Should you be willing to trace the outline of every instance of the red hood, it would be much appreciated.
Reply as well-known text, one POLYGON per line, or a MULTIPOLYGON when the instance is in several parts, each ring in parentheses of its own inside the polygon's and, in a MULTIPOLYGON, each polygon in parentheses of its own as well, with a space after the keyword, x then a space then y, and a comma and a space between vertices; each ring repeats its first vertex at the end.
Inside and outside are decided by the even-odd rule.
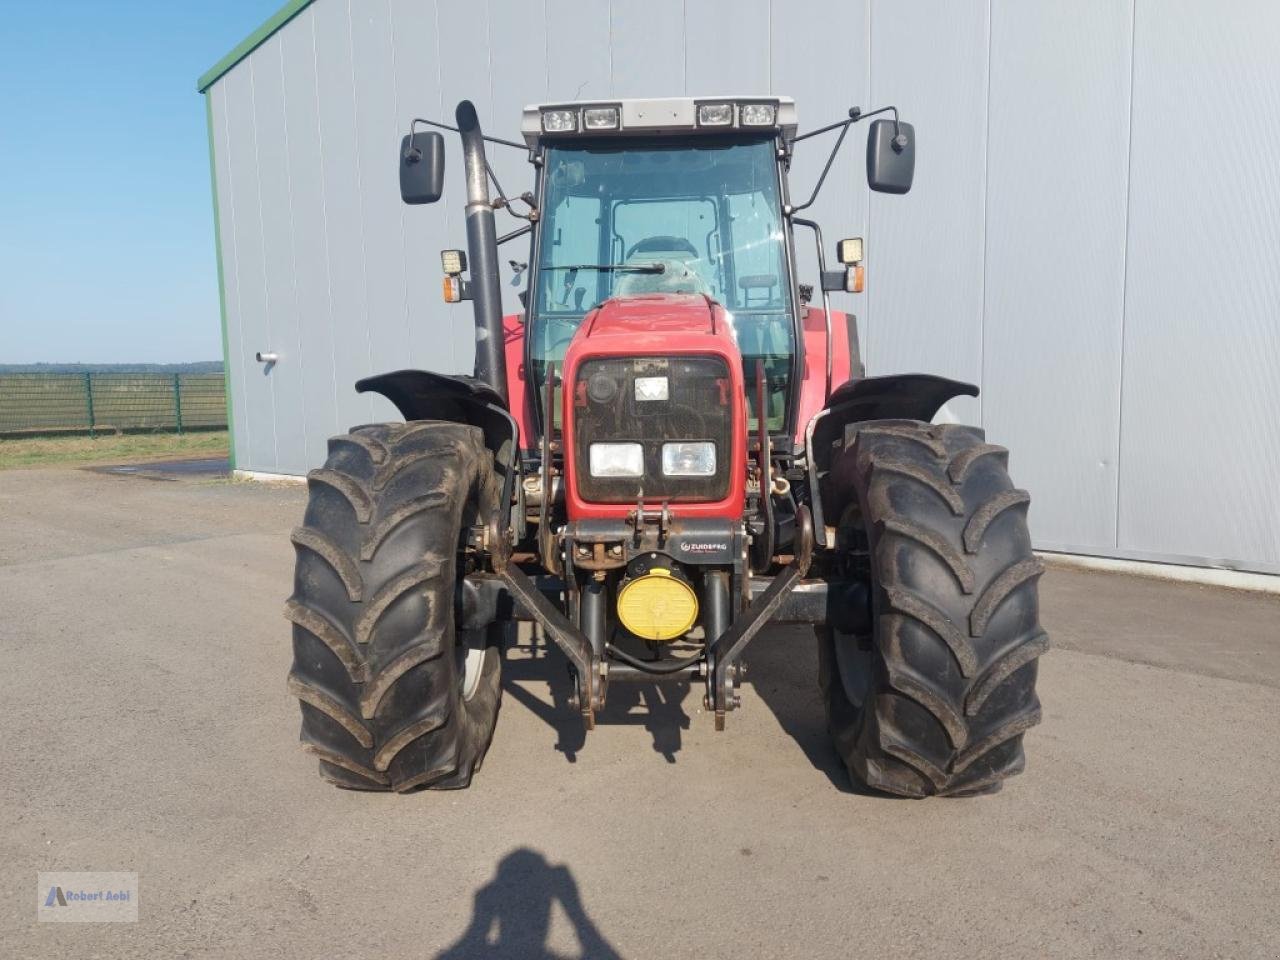
MULTIPOLYGON (((586 316, 566 350, 562 372, 564 386, 563 423, 564 450, 576 451, 576 388, 587 384, 579 379, 580 364, 596 358, 631 358, 692 355, 718 357, 728 370, 728 382, 721 403, 730 406, 732 444, 728 452, 730 487, 723 499, 716 501, 672 502, 671 507, 678 517, 741 518, 745 494, 746 424, 742 361, 723 307, 706 296, 661 293, 608 300, 586 316)), ((623 520, 636 509, 634 502, 588 502, 580 497, 575 456, 565 456, 566 500, 569 519, 604 519, 623 520)))
POLYGON ((692 342, 717 336, 717 327, 722 324, 723 308, 705 296, 682 294, 647 294, 621 299, 609 299, 589 314, 577 336, 588 338, 594 344, 614 338, 623 338, 643 349, 658 347, 664 352, 671 352, 673 337, 688 349, 692 342))

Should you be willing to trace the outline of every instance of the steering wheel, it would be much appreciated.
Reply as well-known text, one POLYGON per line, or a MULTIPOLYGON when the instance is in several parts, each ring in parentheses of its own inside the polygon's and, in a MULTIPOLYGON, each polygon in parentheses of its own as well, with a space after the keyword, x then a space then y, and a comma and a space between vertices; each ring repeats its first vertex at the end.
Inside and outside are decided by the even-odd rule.
POLYGON ((637 253, 655 252, 659 251, 664 252, 678 251, 686 252, 695 258, 699 256, 697 249, 687 238, 675 236, 654 236, 637 241, 626 253, 624 260, 628 261, 637 253))
POLYGON ((560 358, 556 362, 561 363, 564 355, 578 328, 582 321, 582 317, 564 318, 551 316, 544 319, 548 326, 544 333, 545 338, 543 347, 549 357, 554 356, 560 358), (552 329, 551 324, 557 325, 558 329, 552 329))

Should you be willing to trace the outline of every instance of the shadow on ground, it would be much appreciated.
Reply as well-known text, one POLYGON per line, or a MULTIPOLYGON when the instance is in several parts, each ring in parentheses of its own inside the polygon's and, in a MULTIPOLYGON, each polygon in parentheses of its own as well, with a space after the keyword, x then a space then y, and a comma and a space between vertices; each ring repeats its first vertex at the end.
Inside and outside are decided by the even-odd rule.
POLYGON ((621 960, 620 956, 586 913, 579 890, 571 872, 566 866, 550 864, 542 854, 529 848, 519 848, 507 854, 498 864, 492 879, 475 893, 472 916, 469 926, 459 939, 436 955, 434 960, 471 960, 475 958, 517 958, 521 960, 558 959, 564 955, 550 951, 548 944, 553 906, 558 903, 572 926, 582 957, 594 960, 621 960))
MULTIPOLYGON (((508 657, 503 666, 504 695, 518 701, 557 733, 555 748, 573 764, 584 745, 587 734, 577 710, 569 705, 573 682, 568 661, 557 647, 535 628, 529 640, 510 647, 517 655, 508 657), (551 698, 550 704, 529 690, 527 684, 546 682, 551 698)), ((682 745, 682 731, 689 728, 691 720, 683 705, 692 690, 688 682, 658 683, 627 683, 610 685, 606 707, 595 717, 598 725, 642 725, 651 734, 654 751, 662 755, 668 763, 674 763, 682 745)), ((701 698, 701 688, 693 694, 701 698)))
MULTIPOLYGON (((832 785, 843 792, 864 793, 858 784, 852 783, 846 769, 832 746, 826 724, 825 710, 818 684, 817 639, 812 629, 805 627, 776 627, 765 631, 748 648, 748 683, 759 699, 773 714, 783 731, 795 741, 811 764, 826 775, 832 785)), ((744 705, 750 707, 753 701, 744 699, 744 705)))
POLYGON ((188 478, 205 479, 223 478, 230 475, 230 460, 224 456, 178 460, 153 461, 138 463, 85 467, 88 471, 118 476, 127 476, 151 480, 176 480, 188 478))
MULTIPOLYGON (((830 743, 817 678, 816 639, 806 628, 777 628, 766 631, 749 646, 748 696, 744 697, 744 710, 759 709, 760 701, 770 710, 784 732, 794 739, 810 763, 842 791, 858 793, 830 743)), ((576 710, 568 704, 574 686, 568 662, 557 647, 535 628, 530 638, 512 646, 503 671, 504 695, 522 704, 557 733, 556 750, 574 763, 588 735, 576 710), (530 684, 547 683, 551 704, 530 690, 530 684)), ((653 738, 653 749, 673 764, 682 745, 682 733, 692 722, 683 705, 691 695, 699 703, 704 693, 702 684, 672 683, 611 683, 606 708, 597 717, 597 725, 620 724, 643 725, 653 738)), ((742 712, 728 715, 728 735, 742 712)))

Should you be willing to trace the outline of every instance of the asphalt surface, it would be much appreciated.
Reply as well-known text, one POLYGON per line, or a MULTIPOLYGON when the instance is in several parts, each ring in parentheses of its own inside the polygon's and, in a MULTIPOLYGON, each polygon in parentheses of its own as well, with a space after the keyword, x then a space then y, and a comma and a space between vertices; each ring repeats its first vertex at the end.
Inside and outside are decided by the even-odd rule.
POLYGON ((1027 735, 1028 770, 994 797, 909 802, 854 793, 826 744, 811 635, 789 630, 756 641, 743 708, 720 735, 688 688, 616 688, 603 724, 586 737, 564 707, 564 661, 526 639, 511 653, 496 741, 471 791, 402 797, 339 792, 321 781, 297 744, 298 709, 285 690, 290 634, 280 611, 291 584, 290 528, 301 518, 303 488, 193 479, 161 483, 78 470, 0 472, 0 955, 7 957, 736 957, 1275 957, 1280 955, 1280 598, 1052 567, 1043 580, 1044 621, 1057 646, 1041 663, 1044 723, 1027 735), (60 869, 134 871, 141 876, 137 924, 37 924, 36 872, 60 869))

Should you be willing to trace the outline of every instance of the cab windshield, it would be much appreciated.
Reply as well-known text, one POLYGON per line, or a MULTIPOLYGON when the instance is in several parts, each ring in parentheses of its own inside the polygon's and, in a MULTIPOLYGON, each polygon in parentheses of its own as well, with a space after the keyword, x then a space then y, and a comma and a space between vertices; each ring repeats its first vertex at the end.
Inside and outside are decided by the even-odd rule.
POLYGON ((606 299, 656 293, 705 294, 726 307, 744 362, 750 414, 755 417, 757 369, 763 365, 767 386, 768 428, 784 430, 789 379, 794 351, 792 303, 773 138, 741 140, 618 141, 548 147, 546 154, 543 217, 531 303, 530 350, 534 379, 541 389, 548 361, 560 365, 570 341, 586 313, 606 299))

